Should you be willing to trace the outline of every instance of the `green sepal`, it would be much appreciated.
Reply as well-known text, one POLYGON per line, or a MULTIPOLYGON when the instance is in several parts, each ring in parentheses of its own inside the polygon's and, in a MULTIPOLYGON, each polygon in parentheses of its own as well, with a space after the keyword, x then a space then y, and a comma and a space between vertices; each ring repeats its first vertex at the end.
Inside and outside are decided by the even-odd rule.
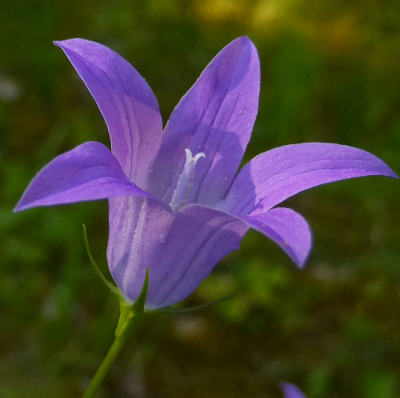
POLYGON ((193 307, 178 309, 180 308, 166 307, 162 308, 152 311, 152 312, 169 314, 173 315, 177 315, 190 313, 199 311, 210 307, 228 300, 234 297, 234 293, 224 297, 208 303, 196 306, 191 306, 193 307))
POLYGON ((145 304, 147 296, 148 291, 149 277, 149 270, 147 267, 145 277, 142 288, 141 292, 136 300, 132 306, 132 310, 136 313, 144 313, 145 311, 145 304))
POLYGON ((100 269, 95 261, 91 251, 88 238, 86 225, 82 223, 84 242, 85 246, 89 259, 89 260, 95 271, 107 288, 120 299, 124 299, 119 289, 104 276, 100 269))

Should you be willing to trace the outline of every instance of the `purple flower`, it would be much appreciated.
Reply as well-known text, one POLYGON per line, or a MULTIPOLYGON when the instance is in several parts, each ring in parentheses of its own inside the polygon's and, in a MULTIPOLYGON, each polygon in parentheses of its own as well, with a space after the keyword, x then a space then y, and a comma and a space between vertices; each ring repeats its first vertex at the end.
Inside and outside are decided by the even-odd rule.
POLYGON ((304 394, 301 392, 299 388, 294 385, 290 383, 285 382, 281 382, 283 383, 280 383, 281 389, 283 390, 285 397, 286 398, 306 398, 304 394))
POLYGON ((278 244, 298 266, 303 266, 310 251, 312 240, 309 226, 302 216, 287 207, 275 207, 289 197, 315 186, 344 179, 374 175, 397 176, 385 163, 373 155, 362 150, 338 144, 312 143, 283 146, 260 154, 237 172, 252 131, 257 112, 260 81, 259 59, 253 43, 246 37, 240 37, 229 44, 214 58, 174 110, 164 130, 156 98, 147 83, 127 61, 104 45, 81 39, 73 39, 54 43, 62 49, 93 96, 108 126, 112 151, 99 142, 87 142, 57 157, 39 172, 28 187, 17 206, 17 211, 33 207, 54 205, 107 198, 109 202, 109 236, 107 254, 110 271, 116 283, 126 298, 134 301, 140 293, 147 267, 149 271, 149 288, 146 308, 164 307, 180 301, 192 292, 222 258, 238 247, 243 236, 252 227, 278 244))

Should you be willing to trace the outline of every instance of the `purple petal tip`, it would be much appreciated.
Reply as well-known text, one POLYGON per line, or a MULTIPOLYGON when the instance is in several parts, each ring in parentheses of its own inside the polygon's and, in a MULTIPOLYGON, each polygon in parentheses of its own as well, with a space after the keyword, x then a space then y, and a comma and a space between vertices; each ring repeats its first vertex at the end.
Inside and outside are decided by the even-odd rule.
POLYGON ((91 44, 89 43, 99 44, 90 41, 86 39, 78 38, 69 38, 71 39, 59 40, 54 40, 53 43, 55 46, 60 48, 63 50, 73 50, 75 46, 77 46, 82 45, 86 43, 91 44))
POLYGON ((297 261, 295 261, 295 263, 299 269, 304 269, 306 265, 308 258, 308 254, 307 257, 303 259, 301 259, 297 261))
POLYGON ((19 205, 18 203, 13 209, 12 211, 13 213, 17 213, 23 210, 19 205))
POLYGON ((285 398, 306 398, 305 396, 298 387, 290 383, 286 382, 280 382, 280 387, 284 393, 285 394, 285 398))
POLYGON ((12 212, 15 213, 17 213, 22 211, 26 209, 26 206, 20 205, 19 203, 13 208, 12 212))
POLYGON ((243 44, 244 45, 248 45, 255 48, 255 46, 251 39, 247 36, 241 36, 234 40, 234 42, 239 42, 243 44))
POLYGON ((63 47, 63 43, 68 40, 54 40, 53 42, 53 46, 54 45, 61 48, 63 47))
POLYGON ((399 177, 393 170, 389 170, 391 171, 391 175, 390 176, 396 179, 399 179, 399 177))

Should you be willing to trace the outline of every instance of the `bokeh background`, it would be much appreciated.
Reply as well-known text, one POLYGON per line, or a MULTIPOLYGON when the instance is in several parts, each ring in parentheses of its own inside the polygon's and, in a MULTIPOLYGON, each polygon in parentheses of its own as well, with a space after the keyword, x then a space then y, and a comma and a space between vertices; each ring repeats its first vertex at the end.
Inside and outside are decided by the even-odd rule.
MULTIPOLYGON (((142 73, 157 94, 165 122, 176 103, 216 52, 238 35, 249 35, 259 50, 262 67, 262 87, 259 114, 246 158, 275 146, 306 141, 337 142, 373 151, 400 173, 400 10, 398 0, 330 0, 311 2, 304 0, 213 0, 89 1, 17 0, 0 5, 0 173, 1 179, 0 232, 0 397, 79 397, 112 340, 118 306, 91 269, 83 245, 81 224, 86 222, 94 255, 106 271, 107 209, 106 201, 34 210, 12 215, 12 208, 36 171, 56 155, 90 139, 108 143, 107 130, 93 101, 61 51, 52 45, 52 40, 79 36, 101 42, 120 52, 142 73)), ((284 379, 298 384, 311 398, 335 397, 392 398, 400 396, 400 237, 399 182, 387 178, 367 178, 320 187, 290 200, 290 205, 307 217, 314 231, 314 249, 305 271, 299 271, 274 243, 250 231, 239 250, 225 259, 183 306, 202 304, 234 292, 235 298, 201 312, 177 316, 164 315, 148 319, 120 356, 98 397, 168 398, 173 397, 281 397, 278 382, 284 379)))

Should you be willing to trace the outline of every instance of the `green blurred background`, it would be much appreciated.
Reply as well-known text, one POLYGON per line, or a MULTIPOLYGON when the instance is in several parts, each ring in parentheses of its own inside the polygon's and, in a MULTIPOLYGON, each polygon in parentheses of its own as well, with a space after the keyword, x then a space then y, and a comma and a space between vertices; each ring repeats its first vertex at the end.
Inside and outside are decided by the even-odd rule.
MULTIPOLYGON (((80 37, 102 42, 126 57, 145 77, 157 95, 165 122, 176 103, 216 52, 238 35, 249 35, 259 50, 262 68, 262 85, 259 114, 246 158, 275 146, 306 141, 339 142, 372 151, 400 173, 400 8, 397 0, 316 1, 298 0, 87 1, 17 0, 0 5, 0 165, 1 187, 0 224, 0 392, 1 398, 58 397, 79 397, 111 341, 117 315, 117 303, 105 289, 89 265, 82 241, 81 224, 86 222, 94 255, 106 270, 107 208, 106 201, 35 210, 12 215, 12 208, 36 171, 58 154, 90 139, 108 143, 107 130, 93 101, 61 51, 52 45, 52 40, 80 37)), ((289 204, 307 217, 314 231, 314 249, 305 271, 299 271, 274 243, 251 231, 242 242, 241 250, 230 255, 183 305, 188 306, 207 302, 235 292, 232 300, 198 313, 175 317, 163 315, 148 320, 124 350, 98 396, 147 398, 164 397, 281 397, 277 382, 284 379, 298 384, 311 398, 336 397, 389 398, 400 397, 400 239, 399 182, 383 178, 368 178, 321 187, 290 200, 289 204)))

